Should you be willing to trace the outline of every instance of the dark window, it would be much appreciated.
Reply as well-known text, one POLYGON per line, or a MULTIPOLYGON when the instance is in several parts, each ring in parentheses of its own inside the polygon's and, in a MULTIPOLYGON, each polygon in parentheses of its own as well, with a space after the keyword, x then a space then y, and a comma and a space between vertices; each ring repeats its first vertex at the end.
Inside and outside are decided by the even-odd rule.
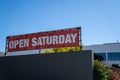
POLYGON ((106 59, 106 53, 95 53, 98 55, 103 57, 103 61, 107 60, 106 59))
POLYGON ((113 61, 119 61, 120 59, 120 52, 109 52, 108 55, 108 60, 113 61))

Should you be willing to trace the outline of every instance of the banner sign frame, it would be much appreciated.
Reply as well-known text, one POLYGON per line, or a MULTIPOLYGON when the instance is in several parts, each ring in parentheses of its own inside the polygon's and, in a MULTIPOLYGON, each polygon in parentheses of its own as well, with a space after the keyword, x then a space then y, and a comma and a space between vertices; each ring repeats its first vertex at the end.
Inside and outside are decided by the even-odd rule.
POLYGON ((11 36, 7 36, 6 41, 6 47, 5 51, 6 53, 21 51, 33 50, 40 49, 55 48, 66 47, 81 46, 82 46, 81 33, 81 27, 75 27, 77 28, 73 28, 58 30, 43 32, 39 32, 30 34, 26 34, 11 36))

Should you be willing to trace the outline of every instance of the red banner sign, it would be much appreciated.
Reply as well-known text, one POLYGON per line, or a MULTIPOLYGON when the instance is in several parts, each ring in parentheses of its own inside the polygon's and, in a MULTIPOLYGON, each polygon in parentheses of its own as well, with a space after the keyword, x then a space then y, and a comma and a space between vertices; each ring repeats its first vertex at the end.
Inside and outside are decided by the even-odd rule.
POLYGON ((80 28, 74 28, 72 29, 60 30, 48 32, 43 32, 39 33, 29 34, 14 36, 7 37, 7 52, 23 51, 28 50, 43 49, 47 48, 51 48, 66 47, 79 46, 80 40, 80 28))

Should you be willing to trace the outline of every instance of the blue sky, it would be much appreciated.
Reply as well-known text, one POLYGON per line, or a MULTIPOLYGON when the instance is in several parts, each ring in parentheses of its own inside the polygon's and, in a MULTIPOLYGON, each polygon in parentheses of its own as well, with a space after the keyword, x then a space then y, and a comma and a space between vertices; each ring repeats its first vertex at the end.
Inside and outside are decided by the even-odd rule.
POLYGON ((110 43, 117 42, 117 40, 120 41, 120 36, 119 38, 120 30, 120 0, 0 0, 0 51, 4 52, 5 50, 6 37, 8 36, 15 35, 30 33, 48 31, 53 30, 70 28, 75 27, 81 26, 82 28, 82 41, 83 45, 101 44, 106 43, 110 43))

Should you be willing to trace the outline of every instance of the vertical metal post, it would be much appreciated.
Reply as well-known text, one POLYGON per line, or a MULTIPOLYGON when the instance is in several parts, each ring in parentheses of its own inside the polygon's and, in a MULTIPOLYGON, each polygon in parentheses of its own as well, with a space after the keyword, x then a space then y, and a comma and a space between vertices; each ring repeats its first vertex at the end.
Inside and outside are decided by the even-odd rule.
POLYGON ((82 38, 81 31, 81 27, 82 26, 78 27, 79 31, 79 45, 81 51, 82 48, 82 38))
POLYGON ((106 61, 108 61, 108 52, 106 52, 106 61))
POLYGON ((39 54, 41 54, 41 49, 39 49, 39 54))
POLYGON ((5 52, 4 56, 6 56, 8 52, 8 37, 6 37, 6 41, 5 48, 5 52))

